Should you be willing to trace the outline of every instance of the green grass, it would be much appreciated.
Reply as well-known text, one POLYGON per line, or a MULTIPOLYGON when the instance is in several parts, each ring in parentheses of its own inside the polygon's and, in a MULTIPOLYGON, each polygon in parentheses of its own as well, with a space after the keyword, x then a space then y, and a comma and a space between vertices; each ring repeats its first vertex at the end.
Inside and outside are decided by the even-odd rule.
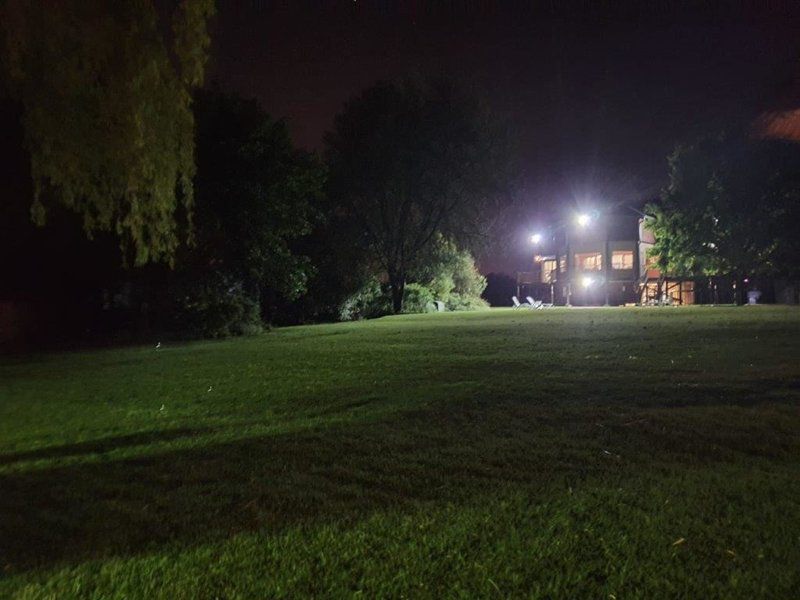
POLYGON ((800 555, 800 310, 782 307, 562 310, 402 316, 361 323, 285 328, 254 338, 0 359, 0 598, 234 598, 301 597, 780 598, 798 597, 800 555))

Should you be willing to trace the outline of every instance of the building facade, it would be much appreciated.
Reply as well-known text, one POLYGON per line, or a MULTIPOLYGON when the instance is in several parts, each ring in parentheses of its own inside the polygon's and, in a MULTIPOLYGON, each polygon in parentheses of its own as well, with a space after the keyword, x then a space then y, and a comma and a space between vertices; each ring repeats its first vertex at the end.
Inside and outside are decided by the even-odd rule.
POLYGON ((586 306, 665 303, 670 304, 691 304, 695 302, 693 281, 663 276, 652 264, 647 253, 656 240, 646 226, 646 220, 635 214, 609 212, 590 216, 569 223, 541 239, 536 246, 531 270, 518 273, 518 292, 521 297, 531 296, 538 300, 564 305, 586 306))

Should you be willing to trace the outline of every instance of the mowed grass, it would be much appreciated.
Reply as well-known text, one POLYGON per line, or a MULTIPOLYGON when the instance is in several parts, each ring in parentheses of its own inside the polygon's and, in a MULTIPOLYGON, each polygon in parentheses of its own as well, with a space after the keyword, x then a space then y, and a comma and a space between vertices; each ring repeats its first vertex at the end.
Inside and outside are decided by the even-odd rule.
POLYGON ((520 597, 565 598, 796 598, 800 587, 800 310, 788 307, 696 308, 672 309, 564 309, 402 316, 361 323, 286 328, 253 338, 173 345, 0 359, 0 597, 25 598, 520 597))

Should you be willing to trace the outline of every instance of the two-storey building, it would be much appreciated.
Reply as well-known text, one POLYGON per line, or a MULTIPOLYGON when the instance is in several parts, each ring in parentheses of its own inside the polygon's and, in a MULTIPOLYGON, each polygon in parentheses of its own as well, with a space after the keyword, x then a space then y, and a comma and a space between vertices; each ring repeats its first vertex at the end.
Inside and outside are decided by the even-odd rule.
POLYGON ((529 295, 542 300, 569 306, 643 304, 661 302, 680 304, 694 304, 694 282, 664 276, 652 266, 647 254, 655 240, 646 226, 646 219, 632 212, 622 210, 580 215, 548 233, 536 236, 532 270, 518 273, 518 292, 523 297, 529 295))

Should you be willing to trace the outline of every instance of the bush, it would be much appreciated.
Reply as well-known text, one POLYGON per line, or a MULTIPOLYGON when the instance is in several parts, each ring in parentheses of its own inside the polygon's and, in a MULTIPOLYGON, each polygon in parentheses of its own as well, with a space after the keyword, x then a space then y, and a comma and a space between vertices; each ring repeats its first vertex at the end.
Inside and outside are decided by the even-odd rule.
POLYGON ((446 303, 446 309, 453 311, 460 311, 481 310, 488 309, 490 305, 485 300, 478 296, 456 293, 451 293, 446 303))
POLYGON ((432 312, 435 310, 434 299, 435 301, 434 293, 427 287, 417 283, 410 283, 405 286, 404 294, 403 313, 415 313, 432 312))
POLYGON ((391 304, 390 300, 377 279, 372 279, 354 294, 348 297, 341 305, 339 309, 339 319, 343 321, 359 320, 365 318, 373 318, 385 315, 391 313, 391 304))
MULTIPOLYGON (((421 266, 411 275, 416 284, 408 284, 407 289, 412 285, 421 284, 431 293, 430 301, 438 300, 444 302, 448 310, 475 310, 487 308, 488 304, 480 297, 486 287, 486 279, 478 272, 471 254, 465 250, 461 250, 451 241, 439 235, 425 257, 421 266)), ((409 308, 404 312, 421 312, 418 305, 413 309, 409 308)))
POLYGON ((260 333, 263 329, 258 301, 246 293, 241 283, 219 273, 214 273, 208 279, 184 285, 176 300, 177 308, 176 320, 179 330, 183 333, 211 338, 217 338, 235 335, 249 335, 260 333))

